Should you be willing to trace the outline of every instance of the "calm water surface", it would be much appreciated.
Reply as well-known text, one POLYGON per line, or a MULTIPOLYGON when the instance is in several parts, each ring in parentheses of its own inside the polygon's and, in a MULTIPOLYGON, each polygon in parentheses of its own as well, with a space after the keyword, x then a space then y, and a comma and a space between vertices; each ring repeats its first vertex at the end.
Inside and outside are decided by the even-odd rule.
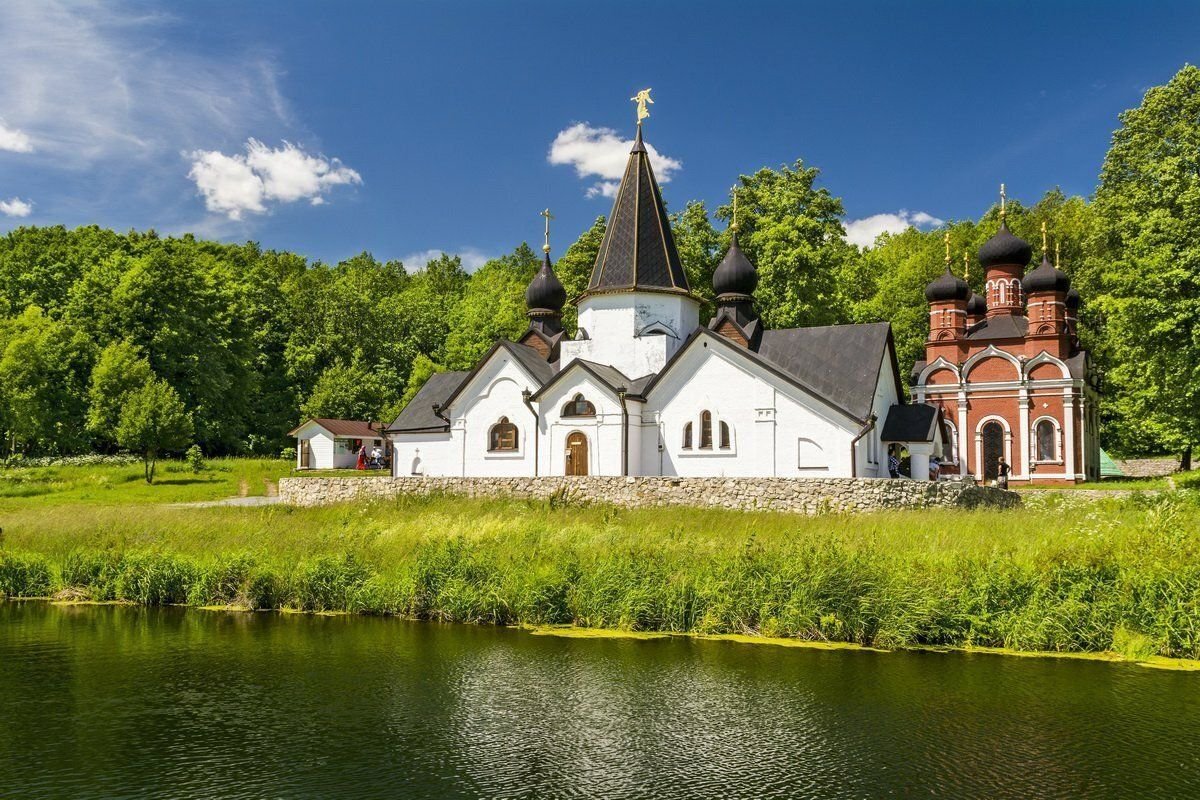
POLYGON ((329 618, 114 607, 70 607, 0 602, 0 798, 557 797, 870 798, 884 796, 1021 798, 1036 797, 1200 798, 1200 675, 1090 662, 955 655, 815 651, 684 640, 585 640, 538 636, 511 630, 346 617, 329 618))

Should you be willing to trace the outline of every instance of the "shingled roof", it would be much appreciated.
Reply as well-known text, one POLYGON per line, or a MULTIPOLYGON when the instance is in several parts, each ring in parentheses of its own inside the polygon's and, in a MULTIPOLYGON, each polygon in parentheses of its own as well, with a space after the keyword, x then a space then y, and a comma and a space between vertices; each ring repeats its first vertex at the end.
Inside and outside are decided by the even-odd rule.
MULTIPOLYGON (((891 330, 889 323, 872 323, 764 331, 757 351, 738 345, 704 327, 698 327, 662 370, 650 380, 641 393, 649 395, 698 337, 705 336, 760 364, 802 390, 856 420, 865 422, 871 414, 879 373, 885 357, 890 353, 895 368, 891 330)), ((903 396, 898 375, 894 375, 897 396, 903 396)))
POLYGON ((637 135, 613 207, 585 295, 605 292, 641 290, 667 292, 691 293, 676 246, 658 185, 655 179, 639 124, 637 135))
POLYGON ((310 418, 287 434, 289 436, 294 436, 303 428, 310 423, 318 425, 334 436, 345 438, 375 438, 380 437, 383 431, 382 426, 376 423, 354 420, 348 420, 329 418, 310 418))
POLYGON ((434 373, 388 428, 389 432, 427 432, 447 430, 449 424, 433 412, 433 405, 443 406, 452 393, 456 391, 469 373, 463 371, 434 373))

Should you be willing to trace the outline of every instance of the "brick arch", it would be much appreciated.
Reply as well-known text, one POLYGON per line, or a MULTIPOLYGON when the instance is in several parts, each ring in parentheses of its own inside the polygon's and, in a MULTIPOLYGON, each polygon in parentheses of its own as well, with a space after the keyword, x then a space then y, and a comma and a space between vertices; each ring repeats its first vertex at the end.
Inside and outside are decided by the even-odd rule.
POLYGON ((952 385, 958 383, 958 376, 954 371, 945 367, 937 369, 928 376, 924 383, 927 385, 952 385))
POLYGON ((972 383, 1017 380, 1020 376, 1019 368, 1008 359, 999 355, 989 355, 973 363, 967 373, 967 381, 972 383))

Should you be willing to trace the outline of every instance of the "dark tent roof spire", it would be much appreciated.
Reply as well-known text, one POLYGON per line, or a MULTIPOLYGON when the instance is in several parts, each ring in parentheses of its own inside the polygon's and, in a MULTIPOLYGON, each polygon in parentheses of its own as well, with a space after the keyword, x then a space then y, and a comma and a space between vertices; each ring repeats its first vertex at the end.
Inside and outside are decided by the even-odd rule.
POLYGON ((638 105, 638 123, 636 135, 599 251, 584 297, 593 294, 622 291, 651 291, 690 294, 690 289, 674 239, 663 200, 650 163, 649 152, 643 140, 642 122, 649 114, 645 107, 652 102, 647 88, 632 98, 638 105))

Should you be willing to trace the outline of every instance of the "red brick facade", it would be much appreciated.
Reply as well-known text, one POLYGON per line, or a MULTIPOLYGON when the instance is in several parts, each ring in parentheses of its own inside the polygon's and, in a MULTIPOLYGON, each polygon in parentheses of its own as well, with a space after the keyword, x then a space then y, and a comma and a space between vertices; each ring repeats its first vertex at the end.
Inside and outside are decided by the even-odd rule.
POLYGON ((1070 281, 1044 257, 1041 266, 1025 275, 1029 246, 1003 229, 994 239, 1003 245, 981 248, 979 256, 986 270, 986 312, 980 299, 942 278, 929 286, 930 328, 925 360, 914 365, 912 399, 941 407, 946 424, 945 437, 949 443, 942 455, 942 475, 969 475, 988 482, 996 476, 998 456, 1011 467, 1010 483, 1062 484, 1099 479, 1098 400, 1086 353, 1079 348, 1075 327, 1078 295, 1070 290, 1070 281))

